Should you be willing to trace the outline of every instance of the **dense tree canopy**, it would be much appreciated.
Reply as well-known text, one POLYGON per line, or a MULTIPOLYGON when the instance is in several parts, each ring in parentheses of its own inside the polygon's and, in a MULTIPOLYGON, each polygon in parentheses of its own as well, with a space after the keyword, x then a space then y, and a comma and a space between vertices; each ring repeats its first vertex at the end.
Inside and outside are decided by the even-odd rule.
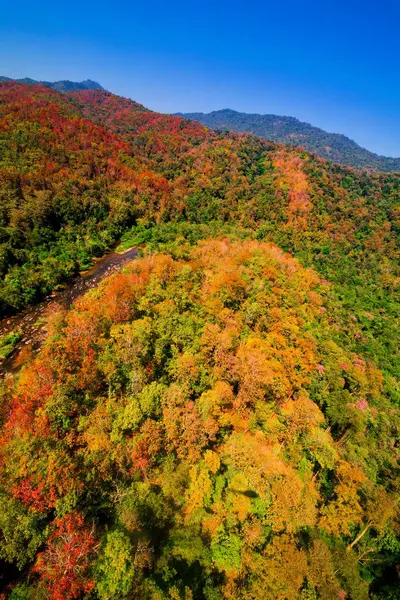
MULTIPOLYGON (((6 315, 46 295, 121 239, 122 247, 142 245, 142 257, 76 301, 74 308, 57 312, 48 318, 46 343, 34 359, 26 348, 17 359, 18 369, 4 377, 0 392, 0 565, 5 597, 14 600, 109 599, 256 600, 397 600, 400 557, 398 491, 399 394, 398 389, 399 175, 369 175, 332 165, 306 152, 245 135, 214 133, 199 124, 152 112, 136 103, 101 90, 88 90, 62 95, 43 86, 0 83, 0 311, 6 315)), ((0 340, 0 352, 9 356, 19 331, 0 340)))
POLYGON ((400 418, 385 394, 382 375, 373 363, 334 341, 336 334, 328 313, 329 289, 315 272, 305 268, 271 243, 208 240, 176 257, 159 253, 139 260, 77 302, 75 309, 59 317, 40 356, 24 369, 18 381, 5 389, 5 410, 1 448, 2 557, 30 567, 26 597, 73 598, 191 598, 368 598, 368 580, 386 576, 396 551, 398 484, 394 447, 400 418))

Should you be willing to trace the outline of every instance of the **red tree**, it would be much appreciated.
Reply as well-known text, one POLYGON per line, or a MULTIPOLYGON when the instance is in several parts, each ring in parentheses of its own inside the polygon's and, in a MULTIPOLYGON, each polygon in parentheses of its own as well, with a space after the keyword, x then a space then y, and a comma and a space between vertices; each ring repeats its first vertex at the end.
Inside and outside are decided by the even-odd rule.
POLYGON ((46 586, 51 600, 72 600, 79 597, 83 593, 90 591, 95 583, 89 578, 88 567, 97 548, 97 544, 93 528, 86 528, 82 515, 73 512, 55 521, 55 528, 47 543, 46 549, 39 555, 34 569, 40 574, 42 580, 46 586))

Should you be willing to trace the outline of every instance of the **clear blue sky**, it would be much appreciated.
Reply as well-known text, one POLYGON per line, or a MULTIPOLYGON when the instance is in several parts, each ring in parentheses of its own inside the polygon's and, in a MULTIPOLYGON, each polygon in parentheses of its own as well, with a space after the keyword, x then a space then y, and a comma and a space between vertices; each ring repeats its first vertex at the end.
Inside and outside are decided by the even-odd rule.
POLYGON ((242 111, 292 115, 332 132, 345 133, 367 148, 382 154, 400 157, 400 0, 277 0, 249 1, 221 0, 197 2, 142 0, 117 0, 106 2, 88 0, 3 2, 0 21, 0 73, 12 77, 28 76, 37 79, 95 79, 109 90, 132 98, 155 110, 166 112, 208 111, 228 107, 242 111))

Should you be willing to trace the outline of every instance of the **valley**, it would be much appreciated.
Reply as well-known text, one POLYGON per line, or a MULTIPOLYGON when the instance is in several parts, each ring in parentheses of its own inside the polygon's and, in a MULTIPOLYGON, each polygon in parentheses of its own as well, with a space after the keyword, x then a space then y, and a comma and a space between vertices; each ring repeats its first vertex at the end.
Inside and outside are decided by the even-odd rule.
POLYGON ((399 286, 400 174, 393 172, 368 172, 331 163, 306 150, 244 133, 210 130, 201 123, 152 111, 136 102, 97 88, 60 92, 44 85, 0 82, 0 289, 1 333, 7 338, 0 391, 0 556, 4 598, 12 600, 332 600, 395 600, 398 589, 399 533, 399 286))
POLYGON ((72 281, 66 284, 43 301, 19 312, 0 321, 0 340, 17 334, 18 340, 8 355, 0 358, 0 374, 14 370, 21 350, 38 352, 42 341, 45 337, 47 318, 56 312, 69 309, 76 299, 95 287, 105 278, 117 272, 126 264, 136 258, 138 251, 135 247, 119 253, 112 252, 97 260, 93 266, 72 281))

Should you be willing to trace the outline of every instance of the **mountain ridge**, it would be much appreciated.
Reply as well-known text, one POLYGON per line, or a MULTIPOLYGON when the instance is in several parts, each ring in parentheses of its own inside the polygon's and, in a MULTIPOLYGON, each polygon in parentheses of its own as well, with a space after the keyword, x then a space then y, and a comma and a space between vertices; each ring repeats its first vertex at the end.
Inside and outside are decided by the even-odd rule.
POLYGON ((262 138, 294 146, 299 146, 311 151, 328 160, 358 169, 368 169, 387 172, 400 171, 400 158, 382 156, 367 150, 345 135, 340 133, 330 133, 320 128, 291 116, 283 116, 272 114, 245 113, 226 108, 208 113, 197 112, 191 113, 178 112, 174 114, 190 120, 196 120, 213 129, 233 131, 253 134, 262 138))
POLYGON ((80 82, 76 82, 69 80, 61 80, 53 82, 37 80, 32 79, 27 77, 18 79, 6 77, 7 76, 0 76, 0 82, 14 82, 31 85, 37 84, 41 84, 54 90, 60 92, 74 91, 81 90, 97 89, 104 90, 104 89, 98 82, 88 79, 80 82))
MULTIPOLYGON (((202 124, 217 131, 224 130, 242 133, 250 133, 264 139, 303 148, 335 163, 354 168, 385 172, 400 172, 400 157, 391 157, 377 154, 361 146, 344 134, 328 132, 309 123, 292 116, 284 115, 249 113, 237 111, 229 108, 225 108, 207 113, 201 112, 179 112, 172 114, 186 119, 198 121, 202 124)), ((41 84, 55 91, 63 93, 93 90, 107 91, 98 82, 88 79, 78 82, 63 80, 53 82, 36 80, 28 77, 18 79, 0 75, 0 82, 15 82, 28 85, 41 84)))

